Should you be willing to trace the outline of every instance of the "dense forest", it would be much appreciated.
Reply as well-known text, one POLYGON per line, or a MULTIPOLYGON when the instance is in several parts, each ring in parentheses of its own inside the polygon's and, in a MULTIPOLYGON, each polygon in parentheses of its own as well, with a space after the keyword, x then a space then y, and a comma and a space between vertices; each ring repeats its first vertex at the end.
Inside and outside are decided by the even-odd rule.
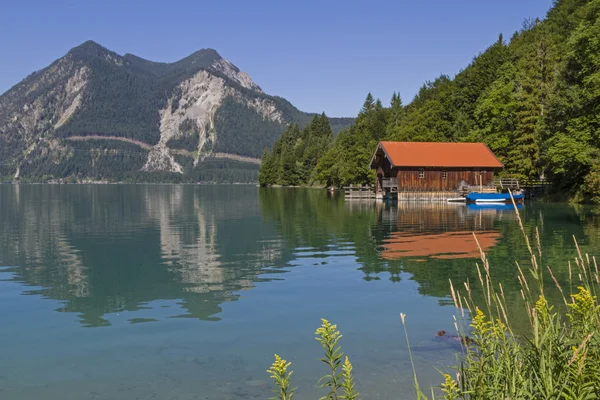
POLYGON ((480 141, 486 143, 505 165, 504 175, 527 179, 545 178, 551 181, 555 190, 579 200, 589 199, 600 201, 600 30, 600 0, 556 0, 544 20, 526 20, 522 28, 507 41, 502 36, 453 78, 443 75, 424 84, 411 102, 404 106, 399 94, 394 94, 387 108, 369 94, 353 126, 344 130, 321 153, 307 180, 294 178, 304 166, 301 152, 295 153, 296 159, 292 160, 289 149, 293 138, 298 142, 294 146, 300 148, 305 138, 290 127, 269 153, 265 151, 260 177, 261 184, 279 184, 316 183, 339 186, 354 183, 371 183, 375 176, 369 169, 368 162, 379 140, 410 141, 480 141), (295 165, 293 172, 272 171, 295 165))
POLYGON ((302 130, 297 124, 291 124, 284 132, 278 141, 274 145, 272 153, 267 149, 263 153, 259 177, 259 183, 264 186, 278 184, 291 186, 312 184, 320 180, 316 175, 317 163, 331 146, 333 139, 333 133, 326 114, 314 116, 311 123, 302 130))

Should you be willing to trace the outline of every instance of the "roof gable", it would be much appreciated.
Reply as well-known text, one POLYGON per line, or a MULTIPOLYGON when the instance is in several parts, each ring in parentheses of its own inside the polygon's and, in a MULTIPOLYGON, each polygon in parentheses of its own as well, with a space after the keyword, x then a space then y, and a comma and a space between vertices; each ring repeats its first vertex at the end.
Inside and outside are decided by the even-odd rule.
POLYGON ((380 143, 373 157, 372 166, 378 151, 381 149, 394 167, 420 167, 477 168, 503 168, 504 166, 495 156, 487 146, 483 143, 431 142, 393 142, 385 141, 380 143))

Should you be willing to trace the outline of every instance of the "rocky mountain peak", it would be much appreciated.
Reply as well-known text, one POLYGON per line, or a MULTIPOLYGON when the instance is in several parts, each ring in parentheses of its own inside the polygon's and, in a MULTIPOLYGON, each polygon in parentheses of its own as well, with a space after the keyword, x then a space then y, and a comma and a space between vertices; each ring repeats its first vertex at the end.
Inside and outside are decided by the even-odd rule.
POLYGON ((111 51, 92 40, 88 40, 80 45, 73 48, 67 53, 76 60, 85 62, 89 62, 93 60, 100 59, 121 66, 124 62, 123 58, 118 54, 112 51, 111 51))

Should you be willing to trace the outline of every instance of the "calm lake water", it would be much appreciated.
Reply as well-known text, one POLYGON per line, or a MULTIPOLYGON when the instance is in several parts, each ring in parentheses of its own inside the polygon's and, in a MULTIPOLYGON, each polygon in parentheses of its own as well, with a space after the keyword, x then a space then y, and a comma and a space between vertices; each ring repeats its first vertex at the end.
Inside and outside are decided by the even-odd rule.
MULTIPOLYGON (((276 352, 293 363, 297 399, 314 399, 323 394, 315 382, 326 371, 318 360, 322 352, 313 335, 323 316, 341 328, 343 349, 354 364, 358 388, 365 399, 413 399, 411 367, 399 314, 406 313, 413 355, 422 386, 436 385, 441 381, 438 370, 453 364, 458 348, 433 338, 438 329, 453 330, 453 315, 448 282, 476 281, 478 253, 471 232, 475 231, 490 260, 494 275, 517 308, 519 296, 515 260, 526 262, 528 258, 514 210, 507 208, 420 204, 414 206, 349 202, 320 190, 262 189, 250 186, 96 185, 0 185, 0 399, 266 399, 272 395, 266 372, 276 352)), ((599 255, 600 220, 593 208, 527 203, 520 211, 526 229, 531 235, 538 226, 544 250, 543 265, 552 265, 559 280, 568 278, 567 261, 575 257, 574 234, 584 251, 599 255)), ((519 321, 525 318, 516 308, 508 311, 519 321)))

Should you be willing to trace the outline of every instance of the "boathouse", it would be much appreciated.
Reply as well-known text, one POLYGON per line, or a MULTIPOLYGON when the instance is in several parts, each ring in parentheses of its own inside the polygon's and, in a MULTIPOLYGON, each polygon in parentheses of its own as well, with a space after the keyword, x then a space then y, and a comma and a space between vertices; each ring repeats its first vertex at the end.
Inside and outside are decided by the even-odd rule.
POLYGON ((379 143, 371 160, 371 168, 376 170, 376 198, 392 197, 401 200, 443 200, 457 195, 462 191, 475 187, 482 191, 495 190, 494 175, 504 167, 487 146, 482 143, 405 142, 391 142, 387 141, 379 143))

